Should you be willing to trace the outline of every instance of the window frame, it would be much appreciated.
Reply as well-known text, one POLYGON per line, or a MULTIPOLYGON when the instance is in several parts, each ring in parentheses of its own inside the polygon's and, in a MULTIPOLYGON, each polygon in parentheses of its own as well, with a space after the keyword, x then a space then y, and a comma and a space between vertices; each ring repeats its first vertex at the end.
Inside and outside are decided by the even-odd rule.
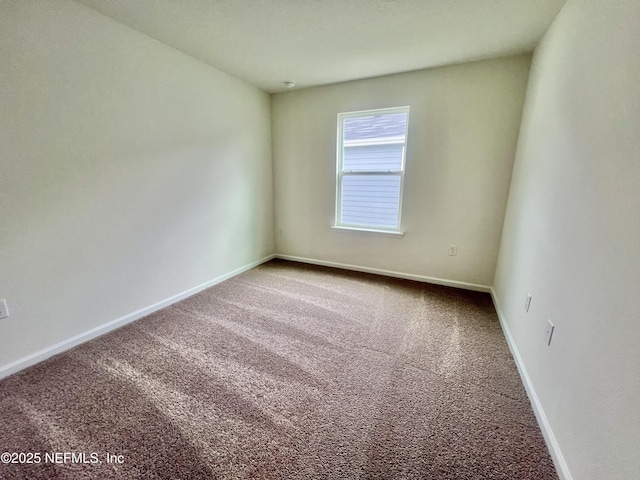
POLYGON ((332 228, 349 231, 368 232, 394 236, 403 236, 402 225, 402 209, 408 138, 408 133, 410 110, 410 106, 404 106, 338 113, 337 118, 336 190, 335 213, 335 221, 332 228), (400 170, 377 171, 371 170, 344 170, 343 166, 344 160, 344 120, 351 118, 374 116, 380 116, 399 113, 406 113, 406 121, 403 141, 396 140, 372 142, 363 141, 358 143, 363 146, 379 144, 403 144, 400 170), (375 225, 341 223, 342 211, 342 182, 345 175, 383 175, 387 176, 396 175, 400 177, 397 223, 395 227, 387 227, 375 225))

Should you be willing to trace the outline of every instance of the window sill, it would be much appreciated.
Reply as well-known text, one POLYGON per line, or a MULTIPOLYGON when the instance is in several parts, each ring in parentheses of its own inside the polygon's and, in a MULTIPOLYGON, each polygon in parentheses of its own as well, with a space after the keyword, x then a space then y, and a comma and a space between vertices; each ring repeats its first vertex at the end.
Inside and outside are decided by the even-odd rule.
POLYGON ((378 235, 383 236, 387 236, 397 238, 401 238, 404 236, 404 232, 399 231, 381 230, 374 229, 370 228, 348 227, 344 226, 337 226, 333 225, 335 226, 331 226, 332 229, 340 231, 361 233, 378 235))

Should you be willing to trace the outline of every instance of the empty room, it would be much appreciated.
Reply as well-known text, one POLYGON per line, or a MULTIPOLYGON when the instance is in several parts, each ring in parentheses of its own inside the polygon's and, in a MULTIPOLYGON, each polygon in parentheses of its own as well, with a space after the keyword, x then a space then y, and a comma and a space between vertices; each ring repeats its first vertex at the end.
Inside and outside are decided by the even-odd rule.
POLYGON ((0 0, 0 479, 235 479, 640 480, 640 27, 640 2, 633 0, 0 0))

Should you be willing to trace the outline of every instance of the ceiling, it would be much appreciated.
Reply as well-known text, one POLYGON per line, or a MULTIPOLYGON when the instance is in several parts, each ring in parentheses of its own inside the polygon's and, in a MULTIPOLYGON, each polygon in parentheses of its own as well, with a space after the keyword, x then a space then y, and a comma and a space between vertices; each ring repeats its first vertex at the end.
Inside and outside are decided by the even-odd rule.
POLYGON ((533 49, 566 0, 77 0, 82 3, 141 32, 219 69, 242 79, 268 92, 277 92, 285 89, 282 81, 293 80, 301 88, 384 75, 480 59, 527 52, 533 49))

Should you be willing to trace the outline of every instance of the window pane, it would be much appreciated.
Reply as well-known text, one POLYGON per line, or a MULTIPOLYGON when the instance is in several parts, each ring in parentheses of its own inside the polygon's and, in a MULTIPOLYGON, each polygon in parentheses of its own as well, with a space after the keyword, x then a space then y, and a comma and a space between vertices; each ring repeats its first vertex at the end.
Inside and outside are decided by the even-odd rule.
POLYGON ((402 167, 402 163, 404 144, 374 144, 372 145, 345 146, 343 157, 343 170, 378 171, 399 171, 402 167))
POLYGON ((387 227, 397 227, 399 205, 401 176, 397 175, 344 175, 342 179, 341 214, 341 224, 387 227))
POLYGON ((387 139, 397 137, 404 141, 407 121, 407 112, 399 113, 385 114, 373 116, 364 116, 344 119, 343 129, 344 134, 343 138, 346 144, 351 141, 355 141, 367 139, 387 139))
POLYGON ((409 107, 398 107, 374 111, 354 112, 339 114, 338 143, 340 147, 338 154, 338 175, 337 196, 338 200, 336 224, 338 225, 396 231, 399 227, 400 207, 400 194, 403 178, 409 107))

